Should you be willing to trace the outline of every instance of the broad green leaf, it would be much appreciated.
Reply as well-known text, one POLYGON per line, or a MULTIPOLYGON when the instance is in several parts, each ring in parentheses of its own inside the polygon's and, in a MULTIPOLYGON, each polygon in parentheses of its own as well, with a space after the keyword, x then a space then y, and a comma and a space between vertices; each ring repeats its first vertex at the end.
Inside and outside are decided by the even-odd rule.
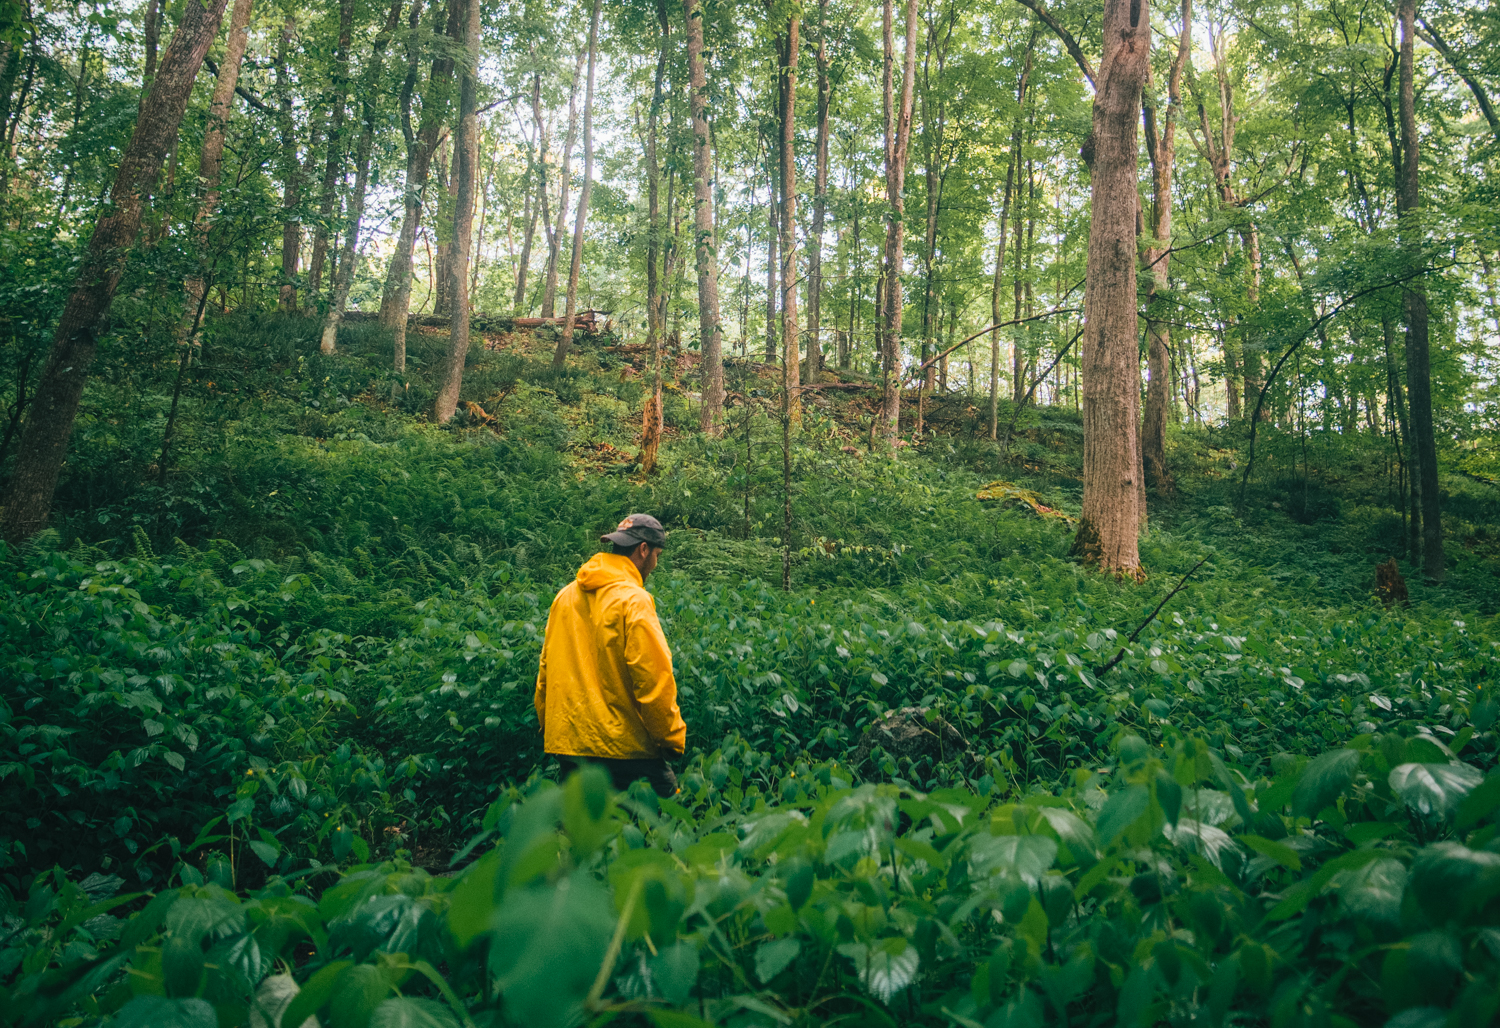
POLYGON ((1456 761, 1444 764, 1428 763, 1419 764, 1413 763, 1400 765, 1391 771, 1388 779, 1390 787, 1410 808, 1423 815, 1445 816, 1457 810, 1463 799, 1483 781, 1483 774, 1472 766, 1456 761))
POLYGON ((139 996, 127 1003, 110 1023, 111 1028, 218 1028, 218 1017, 213 1007, 205 1000, 196 998, 168 999, 156 996, 139 996))
POLYGON ((1274 861, 1282 866, 1294 871, 1301 870, 1302 865, 1300 857, 1292 847, 1251 834, 1237 836, 1237 840, 1261 855, 1274 861))
POLYGON ((795 938, 773 940, 763 943, 756 949, 755 964, 756 975, 762 983, 767 984, 789 964, 794 960, 801 950, 801 942, 795 938))
POLYGON ((408 997, 387 998, 375 1008, 369 1019, 368 1028, 459 1028, 460 1022, 447 1006, 432 1000, 408 997))
POLYGON ((1339 749, 1324 753, 1308 763, 1292 796, 1293 816, 1311 817, 1334 802, 1353 781, 1359 765, 1360 753, 1352 749, 1339 749))
POLYGON ((838 952, 851 960, 856 968, 860 982, 871 996, 883 1003, 889 1003, 895 995, 914 981, 920 960, 916 949, 910 945, 904 937, 881 939, 874 944, 848 943, 838 946, 838 952))
POLYGON ((489 957, 490 969, 514 1019, 537 1028, 565 1028, 575 1021, 603 960, 615 923, 609 895, 590 873, 578 871, 553 885, 510 889, 495 916, 489 957))
POLYGON ((1455 821, 1455 827, 1461 831, 1471 828, 1500 807, 1500 774, 1492 774, 1465 797, 1460 806, 1455 821))
POLYGON ((390 992, 391 983, 377 966, 361 964, 346 969, 334 983, 329 1003, 329 1028, 366 1028, 372 1014, 390 992))
POLYGON ((1469 895, 1481 881, 1492 881, 1500 877, 1500 854, 1474 850, 1455 842, 1440 842, 1427 847, 1418 853, 1411 867, 1411 887, 1424 913, 1435 923, 1443 923, 1450 919, 1460 919, 1475 912, 1469 895))
POLYGON ((700 963, 698 948, 688 941, 681 941, 662 949, 649 963, 653 990, 672 1004, 681 1005, 687 1001, 698 976, 700 963))
POLYGON ((974 875, 991 875, 1011 871, 1033 886, 1052 865, 1058 853, 1058 842, 1049 836, 1042 835, 1020 836, 1015 835, 993 836, 982 833, 973 838, 970 849, 969 860, 974 875))
POLYGON ((1147 787, 1142 785, 1133 785, 1111 795, 1100 812, 1095 824, 1095 830, 1101 844, 1106 846, 1110 844, 1148 811, 1150 804, 1150 793, 1147 787))

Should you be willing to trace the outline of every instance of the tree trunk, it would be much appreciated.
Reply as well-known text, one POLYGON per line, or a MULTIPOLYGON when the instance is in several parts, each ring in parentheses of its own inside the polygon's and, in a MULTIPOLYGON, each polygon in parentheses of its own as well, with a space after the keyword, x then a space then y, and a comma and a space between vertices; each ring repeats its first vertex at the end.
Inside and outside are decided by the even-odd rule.
POLYGON ((660 166, 658 158, 658 141, 670 24, 667 20, 664 0, 657 0, 659 47, 644 143, 648 201, 648 225, 646 257, 647 370, 649 380, 643 406, 641 467, 644 474, 655 474, 663 422, 661 391, 661 344, 665 329, 666 286, 659 264, 663 230, 660 208, 660 166))
POLYGON ((571 186, 571 158, 577 131, 577 109, 576 105, 578 85, 583 73, 588 54, 587 49, 579 55, 570 89, 569 102, 569 121, 562 151, 559 181, 559 196, 556 223, 549 238, 549 254, 544 285, 541 317, 550 318, 555 317, 555 301, 558 278, 558 263, 566 229, 566 217, 571 186))
MULTIPOLYGON (((376 116, 376 100, 383 68, 384 52, 399 23, 403 0, 393 0, 385 24, 376 36, 360 89, 362 122, 355 153, 355 182, 348 201, 348 214, 340 258, 336 261, 333 297, 325 317, 320 344, 322 354, 329 355, 335 353, 338 328, 342 321, 358 258, 358 241, 367 192, 376 116)), ((469 188, 472 194, 472 174, 469 188)))
POLYGON ((234 0, 224 55, 219 67, 209 109, 206 129, 201 149, 198 174, 201 197, 193 222, 194 244, 197 254, 198 269, 185 278, 185 326, 195 319, 205 287, 203 270, 208 264, 207 254, 211 223, 217 211, 221 193, 220 182, 227 127, 232 114, 235 91, 248 41, 248 25, 254 0, 234 0))
POLYGON ((450 266, 452 305, 450 319, 450 336, 444 380, 434 403, 434 420, 444 425, 453 417, 459 399, 464 368, 469 348, 470 322, 468 275, 473 235, 476 183, 478 179, 477 85, 481 27, 480 0, 461 0, 465 60, 461 72, 459 107, 454 143, 454 172, 455 204, 450 266))
MULTIPOLYGON (((1422 566, 1425 577, 1432 582, 1443 582, 1446 572, 1442 533, 1438 470, 1432 407, 1429 345, 1429 311, 1424 282, 1419 278, 1411 280, 1402 290, 1407 328, 1406 350, 1407 396, 1416 462, 1415 480, 1420 484, 1422 526, 1422 566)), ((1414 107, 1414 70, 1415 0, 1400 0, 1398 14, 1401 29, 1399 102, 1402 143, 1402 163, 1398 205, 1402 223, 1403 242, 1412 271, 1419 270, 1425 261, 1420 230, 1415 223, 1421 209, 1419 143, 1414 107)))
MULTIPOLYGON (((414 37, 409 44, 408 70, 399 98, 401 124, 407 156, 403 194, 403 219, 395 248, 390 261, 382 293, 380 324, 392 330, 394 339, 394 369, 398 375, 406 370, 406 338, 412 281, 412 254, 421 220, 425 192, 447 109, 454 62, 450 56, 433 59, 419 128, 414 132, 411 121, 411 103, 415 89, 419 51, 414 37)), ((446 34, 454 39, 460 31, 457 3, 450 0, 447 11, 446 34)), ((421 0, 415 0, 408 20, 414 36, 421 17, 421 0)), ((443 9, 433 7, 434 29, 443 9)))
MULTIPOLYGON (((992 324, 997 326, 1005 319, 1001 304, 1006 245, 1012 195, 1017 167, 1019 162, 1022 127, 1022 110, 1030 76, 1037 31, 1033 25, 1027 45, 1023 67, 1017 82, 1017 111, 1008 158, 997 245, 995 269, 992 282, 991 305, 992 324)), ((997 327, 991 334, 991 364, 988 432, 991 440, 997 440, 1000 346, 1000 335, 997 327)), ((1018 404, 1020 396, 1017 392, 1012 399, 1018 404)))
POLYGON ((554 368, 562 368, 571 345, 574 329, 573 321, 577 308, 577 294, 581 268, 583 243, 591 192, 594 160, 593 143, 593 108, 601 0, 593 0, 588 47, 588 64, 583 121, 585 168, 574 225, 572 253, 562 331, 552 362, 554 368))
POLYGON ((49 356, 26 420, 0 520, 0 538, 15 544, 40 530, 46 522, 84 387, 109 307, 141 225, 143 193, 149 189, 174 142, 199 69, 221 21, 226 0, 213 0, 207 9, 194 0, 185 0, 180 20, 142 106, 145 116, 138 120, 117 169, 108 204, 100 214, 80 270, 60 317, 49 356))
POLYGON ((525 312, 525 298, 529 268, 536 227, 545 205, 547 182, 545 170, 546 152, 546 127, 541 115, 541 76, 539 71, 533 74, 532 109, 537 131, 535 153, 533 161, 535 183, 527 185, 524 204, 525 225, 521 251, 517 268, 513 307, 516 316, 523 316, 525 312))
POLYGON ((796 223, 795 100, 799 50, 800 18, 791 16, 781 40, 779 89, 780 157, 780 274, 783 410, 791 423, 799 422, 801 417, 798 312, 797 289, 798 285, 796 223))
POLYGON ((1149 68, 1150 26, 1147 0, 1106 0, 1102 25, 1104 51, 1098 71, 1098 89, 1093 102, 1092 129, 1083 149, 1091 169, 1091 217, 1087 258, 1082 403, 1084 446, 1082 518, 1072 548, 1083 560, 1118 575, 1142 577, 1138 552, 1137 429, 1140 373, 1136 307, 1136 245, 1138 153, 1137 138, 1141 91, 1149 68))
POLYGON ((899 427, 901 388, 901 340, 903 305, 902 277, 904 261, 904 184, 912 118, 917 19, 917 0, 907 1, 902 89, 899 109, 895 108, 892 78, 894 54, 892 1, 886 0, 884 7, 884 25, 885 167, 887 201, 891 213, 887 224, 884 265, 883 392, 884 436, 888 445, 894 448, 899 427))
POLYGON ((720 433, 725 391, 722 356, 722 326, 719 299, 715 215, 712 193, 713 170, 710 131, 706 116, 707 100, 706 75, 702 56, 704 48, 703 14, 698 0, 684 0, 693 138, 695 219, 695 263, 697 272, 700 326, 702 408, 700 418, 700 430, 715 436, 720 433))
POLYGON ((1167 112, 1158 134, 1154 101, 1148 88, 1145 92, 1144 116, 1147 150, 1152 164, 1153 200, 1150 228, 1153 237, 1144 252, 1148 275, 1147 316, 1148 360, 1149 375, 1142 439, 1142 461, 1146 483, 1160 495, 1169 496, 1175 492, 1175 481, 1165 456, 1165 439, 1171 380, 1169 311, 1161 294, 1170 288, 1169 272, 1172 226, 1172 201, 1175 161, 1175 136, 1180 110, 1182 77, 1191 46, 1192 0, 1182 0, 1179 45, 1169 73, 1167 112))
POLYGON ((320 197, 318 222, 315 228, 309 275, 309 290, 314 298, 321 292, 323 271, 329 244, 329 226, 333 218, 337 195, 337 185, 342 173, 344 152, 344 131, 349 69, 349 52, 352 38, 353 0, 340 0, 340 18, 332 78, 332 91, 326 162, 320 197))
POLYGON ((807 346, 806 377, 809 382, 816 382, 825 365, 821 336, 823 278, 822 265, 829 170, 829 121, 832 90, 826 41, 828 0, 819 0, 818 13, 819 34, 817 54, 817 127, 812 225, 807 260, 807 346))
POLYGON ((768 155, 767 246, 766 283, 766 341, 765 358, 767 363, 774 363, 777 358, 777 288, 778 260, 777 255, 780 236, 777 199, 778 187, 775 155, 768 155))
MULTIPOLYGON (((281 149, 280 173, 283 185, 282 214, 283 221, 279 310, 290 313, 297 309, 297 291, 296 280, 300 259, 301 224, 296 212, 301 202, 302 164, 298 158, 293 113, 293 100, 289 69, 290 53, 296 30, 296 16, 288 15, 284 20, 278 44, 276 63, 276 85, 278 97, 278 127, 281 149)), ((315 149, 317 132, 315 127, 309 149, 315 149)))

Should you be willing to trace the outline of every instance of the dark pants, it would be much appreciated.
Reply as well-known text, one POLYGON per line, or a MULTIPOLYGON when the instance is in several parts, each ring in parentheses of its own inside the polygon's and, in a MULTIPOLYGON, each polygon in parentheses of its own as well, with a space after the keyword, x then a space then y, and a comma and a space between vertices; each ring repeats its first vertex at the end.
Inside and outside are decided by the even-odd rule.
POLYGON ((640 779, 646 779, 659 797, 672 797, 678 788, 675 774, 663 758, 642 758, 624 759, 557 755, 552 755, 559 763, 559 781, 565 781, 570 774, 585 764, 596 764, 608 771, 616 791, 626 791, 631 784, 640 779))

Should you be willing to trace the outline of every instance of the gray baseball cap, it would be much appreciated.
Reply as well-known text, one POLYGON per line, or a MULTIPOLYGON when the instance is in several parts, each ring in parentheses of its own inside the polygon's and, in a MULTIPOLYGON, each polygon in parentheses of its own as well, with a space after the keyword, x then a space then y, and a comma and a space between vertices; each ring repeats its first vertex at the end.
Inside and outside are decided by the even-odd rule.
POLYGON ((651 515, 638 513, 629 515, 620 522, 616 531, 601 536, 601 542, 608 542, 626 546, 634 546, 644 541, 654 547, 664 547, 666 542, 666 533, 659 521, 651 515))

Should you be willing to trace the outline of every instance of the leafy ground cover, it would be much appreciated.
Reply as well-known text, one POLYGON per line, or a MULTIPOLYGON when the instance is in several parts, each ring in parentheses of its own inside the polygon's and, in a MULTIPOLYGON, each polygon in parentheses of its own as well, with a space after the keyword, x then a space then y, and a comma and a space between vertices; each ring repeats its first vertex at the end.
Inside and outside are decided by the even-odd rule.
MULTIPOLYGON (((792 449, 794 529, 783 539, 779 425, 747 367, 725 439, 673 438, 660 477, 642 482, 625 461, 642 394, 624 362, 592 349, 559 375, 518 341, 475 355, 463 424, 435 432, 373 372, 383 340, 357 325, 341 361, 319 364, 298 321, 251 325, 240 340, 272 373, 244 373, 235 402, 200 394, 169 475, 151 475, 150 402, 85 427, 56 531, 0 556, 0 975, 5 1023, 243 1024, 257 997, 336 1024, 589 1023, 1270 1024, 1487 1024, 1496 1003, 1497 776, 1495 511, 1480 480, 1452 482, 1453 582, 1388 610, 1372 597, 1373 564, 1400 550, 1379 445, 1340 438, 1283 453, 1273 432, 1241 505, 1243 441, 1222 430, 1174 438, 1182 495, 1153 507, 1143 584, 1100 580, 1069 562, 1067 526, 1012 494, 1076 515, 1077 416, 1067 409, 1024 412, 1011 460, 963 424, 894 459, 865 453, 858 397, 812 407, 792 449), (675 539, 651 585, 674 650, 691 748, 678 803, 608 795, 595 780, 549 783, 529 698, 549 598, 625 508, 658 511, 675 539), (915 710, 943 744, 902 748, 870 729, 915 710), (1131 639, 1161 598, 1192 568, 1193 578, 1131 639)), ((669 390, 668 423, 694 424, 689 392, 669 390)))

